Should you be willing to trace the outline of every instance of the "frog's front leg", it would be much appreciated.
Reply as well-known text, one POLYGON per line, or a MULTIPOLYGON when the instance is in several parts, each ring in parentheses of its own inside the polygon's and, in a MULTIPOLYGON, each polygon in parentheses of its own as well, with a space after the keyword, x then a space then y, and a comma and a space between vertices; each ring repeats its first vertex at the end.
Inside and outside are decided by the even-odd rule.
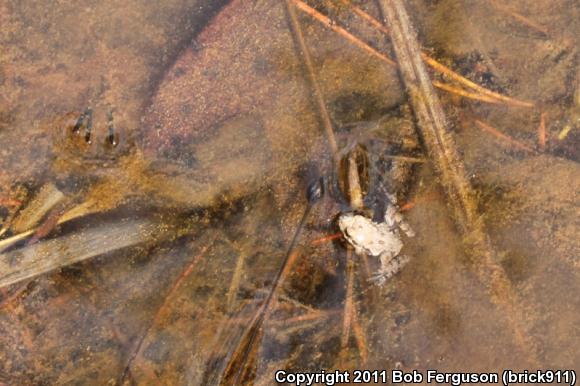
POLYGON ((384 285, 386 281, 398 273, 410 260, 408 256, 403 254, 392 256, 392 254, 385 252, 379 257, 381 266, 380 270, 370 277, 370 280, 380 286, 384 285))

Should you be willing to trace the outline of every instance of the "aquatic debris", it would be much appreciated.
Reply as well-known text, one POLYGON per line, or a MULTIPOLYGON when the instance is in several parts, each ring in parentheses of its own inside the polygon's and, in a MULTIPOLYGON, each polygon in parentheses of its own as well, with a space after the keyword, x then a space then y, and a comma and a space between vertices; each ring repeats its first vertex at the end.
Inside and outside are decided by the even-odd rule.
POLYGON ((538 127, 538 148, 542 151, 544 151, 546 146, 546 135, 547 137, 545 120, 546 114, 545 112, 542 112, 540 116, 540 123, 538 127))
POLYGON ((17 216, 11 225, 11 229, 15 234, 29 230, 40 222, 46 214, 65 199, 65 195, 52 183, 46 183, 40 190, 32 200, 17 216))
MULTIPOLYGON (((494 92, 483 87, 458 74, 429 56, 425 53, 421 53, 421 57, 436 71, 481 94, 479 95, 439 82, 432 82, 435 86, 445 91, 469 98, 478 100, 489 103, 502 103, 516 107, 525 107, 529 108, 534 107, 534 103, 526 101, 522 101, 494 92)), ((381 60, 391 66, 395 67, 398 65, 393 60, 353 35, 349 32, 335 23, 329 18, 300 0, 291 0, 296 6, 296 7, 316 20, 322 23, 335 32, 348 40, 371 55, 381 60)), ((349 4, 355 13, 360 16, 386 35, 390 34, 389 30, 378 21, 368 14, 346 0, 342 0, 344 3, 349 4)))
MULTIPOLYGON (((98 213, 103 208, 100 208, 94 197, 88 199, 80 204, 73 207, 60 216, 53 219, 49 219, 50 223, 49 226, 53 227, 81 217, 96 213, 98 213)), ((4 251, 17 243, 26 239, 32 236, 37 237, 41 233, 45 233, 44 225, 40 225, 40 226, 32 228, 4 239, 0 240, 0 252, 4 251)))
POLYGON ((314 245, 321 244, 334 240, 342 238, 343 236, 342 232, 337 232, 337 233, 327 236, 322 237, 311 241, 311 244, 314 245))
POLYGON ((164 298, 162 303, 151 322, 140 336, 130 354, 123 372, 120 378, 119 385, 123 385, 130 374, 132 364, 142 351, 142 346, 152 328, 157 325, 159 321, 165 314, 170 300, 183 283, 189 276, 199 261, 205 254, 212 244, 214 243, 215 239, 211 239, 206 245, 199 250, 199 251, 176 279, 164 298))
POLYGON ((572 129, 574 127, 570 124, 568 124, 564 126, 564 127, 560 132, 558 135, 558 139, 561 141, 565 139, 568 135, 572 129))
POLYGON ((441 82, 434 79, 432 82, 434 86, 438 88, 460 96, 470 99, 482 101, 488 103, 495 104, 500 103, 499 101, 486 95, 482 95, 467 91, 457 87, 447 84, 441 82))
POLYGON ((448 77, 480 93, 484 96, 487 96, 514 107, 522 107, 531 108, 535 106, 534 103, 527 101, 523 101, 497 93, 483 87, 458 74, 442 64, 438 62, 424 53, 421 53, 421 56, 426 63, 435 70, 448 77))
MULTIPOLYGON (((338 168, 341 161, 337 142, 327 108, 314 69, 308 48, 305 42, 302 29, 290 0, 286 0, 285 3, 291 29, 293 33, 310 79, 313 92, 316 98, 319 112, 322 117, 327 138, 333 158, 333 168, 338 168)), ((355 332, 355 336, 362 361, 366 364, 368 353, 366 342, 357 315, 357 309, 353 299, 354 275, 354 261, 351 255, 351 251, 347 249, 347 288, 343 314, 342 353, 346 352, 352 323, 355 332)), ((348 158, 349 167, 348 172, 348 186, 351 208, 363 208, 363 196, 360 184, 360 180, 357 169, 355 152, 352 152, 348 158)), ((324 181, 320 180, 307 188, 307 197, 310 204, 322 198, 324 191, 324 181)), ((330 22, 329 26, 336 32, 359 46, 366 47, 363 43, 345 30, 330 22)), ((369 48, 368 52, 378 54, 381 59, 388 62, 389 58, 369 48)), ((306 4, 295 2, 291 2, 298 7, 306 4)), ((301 9, 307 13, 310 7, 306 6, 301 9)))
MULTIPOLYGON (((345 298, 341 347, 341 357, 346 358, 351 328, 357 344, 357 348, 363 365, 365 365, 368 359, 368 349, 366 341, 366 337, 361 327, 358 315, 359 311, 354 299, 354 288, 355 260, 353 257, 352 249, 348 248, 346 252, 347 267, 346 268, 346 275, 347 285, 345 298)), ((363 193, 357 160, 357 156, 361 149, 356 147, 346 156, 347 162, 347 186, 350 208, 356 211, 364 211, 363 193)), ((370 271, 368 266, 366 245, 355 243, 349 239, 349 217, 352 213, 341 214, 338 220, 340 230, 344 237, 355 250, 356 254, 360 257, 368 277, 370 271)), ((356 240, 356 236, 363 236, 360 228, 352 229, 356 240)), ((363 151, 363 159, 366 158, 363 151)))
POLYGON ((312 61, 311 56, 305 42, 304 36, 296 15, 295 11, 289 0, 286 0, 285 3, 291 30, 293 34, 306 69, 312 90, 323 125, 335 162, 337 162, 338 147, 334 133, 330 116, 326 107, 320 85, 317 79, 312 61))
POLYGON ((511 284, 504 270, 497 262, 497 254, 492 246, 478 213, 476 197, 468 179, 453 138, 447 127, 447 119, 427 73, 425 66, 422 60, 416 35, 404 6, 401 0, 377 0, 391 28, 391 38, 399 63, 399 68, 409 96, 417 121, 417 128, 423 138, 426 149, 436 170, 441 178, 441 183, 448 197, 448 202, 452 207, 456 222, 465 238, 464 242, 468 245, 480 280, 486 285, 491 299, 497 307, 503 309, 519 345, 527 352, 531 362, 538 363, 534 346, 526 332, 524 315, 511 284))
POLYGON ((428 191, 427 193, 422 196, 422 197, 411 200, 400 206, 399 211, 399 212, 403 213, 408 211, 414 208, 417 204, 421 203, 425 203, 433 200, 437 197, 434 191, 428 191))
POLYGON ((396 63, 390 58, 368 45, 358 38, 353 35, 345 29, 339 26, 330 19, 305 3, 298 0, 291 0, 296 7, 316 20, 320 22, 344 38, 351 42, 371 55, 396 68, 396 63))
POLYGON ((17 207, 21 205, 22 205, 22 201, 17 199, 0 197, 0 205, 8 207, 17 207))
POLYGON ((479 120, 475 120, 474 122, 476 126, 483 130, 508 143, 514 147, 527 152, 531 153, 535 153, 535 150, 529 146, 524 144, 517 140, 501 132, 495 128, 479 120))
POLYGON ((286 255, 276 275, 273 280, 271 289, 270 289, 266 298, 254 315, 245 332, 234 350, 222 375, 222 380, 226 380, 230 384, 238 385, 247 375, 249 358, 254 350, 256 341, 262 328, 263 323, 267 320, 278 291, 285 278, 288 274, 298 256, 296 249, 297 244, 312 208, 319 201, 322 195, 315 192, 323 192, 322 187, 316 187, 323 184, 321 179, 313 182, 306 188, 308 203, 287 251, 286 255))
POLYGON ((13 250, 0 254, 0 288, 36 277, 62 267, 124 248, 169 237, 171 234, 166 227, 162 227, 159 223, 143 218, 118 221, 102 224, 59 237, 13 250))
MULTIPOLYGON (((508 105, 519 107, 534 107, 533 103, 525 101, 521 101, 492 91, 473 82, 442 64, 422 51, 421 56, 428 65, 441 74, 449 77, 453 80, 481 94, 479 95, 462 90, 443 83, 434 81, 433 84, 438 88, 458 95, 491 103, 497 103, 502 102, 508 105)), ((351 8, 353 12, 368 22, 376 29, 387 35, 390 34, 389 29, 376 19, 355 5, 349 0, 339 0, 351 8)))
POLYGON ((522 24, 540 33, 545 36, 549 36, 550 34, 547 28, 532 20, 515 11, 510 9, 506 6, 495 0, 491 0, 490 4, 499 11, 504 13, 510 16, 522 24))

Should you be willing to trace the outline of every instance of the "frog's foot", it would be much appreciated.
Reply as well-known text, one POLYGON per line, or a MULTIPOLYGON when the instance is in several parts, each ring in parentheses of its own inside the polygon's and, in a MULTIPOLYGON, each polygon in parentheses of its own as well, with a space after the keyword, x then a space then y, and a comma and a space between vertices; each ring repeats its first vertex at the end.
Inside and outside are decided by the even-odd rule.
POLYGON ((415 232, 411 227, 404 219, 397 206, 394 204, 389 203, 385 211, 385 223, 387 223, 390 228, 398 227, 406 236, 410 238, 415 236, 415 232))
POLYGON ((380 270, 370 277, 368 280, 380 286, 385 285, 386 281, 398 273, 410 260, 409 256, 403 255, 398 255, 393 258, 388 262, 382 265, 380 270))

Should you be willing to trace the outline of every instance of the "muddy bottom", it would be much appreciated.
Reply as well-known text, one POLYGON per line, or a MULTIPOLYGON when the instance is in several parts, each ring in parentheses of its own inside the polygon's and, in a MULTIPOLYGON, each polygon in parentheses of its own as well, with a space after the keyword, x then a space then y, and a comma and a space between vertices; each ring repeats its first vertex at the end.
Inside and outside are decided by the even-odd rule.
POLYGON ((123 7, 84 1, 73 7, 23 4, 1 0, 0 122, 0 385, 93 384, 272 385, 276 370, 310 372, 364 369, 441 372, 491 372, 546 369, 578 370, 579 354, 580 192, 579 142, 580 84, 577 65, 580 6, 573 1, 495 2, 413 0, 405 3, 421 44, 434 82, 474 195, 492 259, 482 264, 469 236, 460 232, 452 207, 417 129, 411 105, 397 71, 395 54, 375 1, 290 1, 292 13, 283 2, 270 0, 217 2, 171 1, 163 10, 136 0, 123 7), (389 260, 340 232, 338 216, 353 211, 378 227, 391 221, 380 242, 396 236, 403 246, 395 255, 409 260, 380 286, 375 278, 389 260), (490 269, 507 279, 500 289, 490 269), (391 203, 402 217, 384 214, 391 203), (355 189, 353 173, 359 177, 360 193, 355 189), (414 237, 401 230, 408 223, 414 237))

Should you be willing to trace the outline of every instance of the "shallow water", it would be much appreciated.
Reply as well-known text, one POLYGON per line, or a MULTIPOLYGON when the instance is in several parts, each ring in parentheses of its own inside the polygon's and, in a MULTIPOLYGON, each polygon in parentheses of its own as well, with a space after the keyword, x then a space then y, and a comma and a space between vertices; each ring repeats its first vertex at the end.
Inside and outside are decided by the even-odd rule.
MULTIPOLYGON (((174 0, 161 7, 137 0, 123 3, 80 1, 71 6, 1 1, 0 64, 0 201, 4 241, 32 228, 32 234, 0 253, 6 270, 16 268, 30 252, 57 261, 65 256, 85 256, 84 260, 0 289, 0 384, 231 384, 228 361, 244 350, 240 345, 286 254, 292 257, 247 360, 246 384, 272 384, 275 369, 314 371, 359 368, 480 372, 549 368, 578 370, 580 334, 578 330, 580 175, 578 160, 580 84, 577 60, 580 7, 574 1, 476 2, 468 0, 410 1, 406 5, 425 53, 473 81, 497 93, 533 103, 533 108, 478 101, 440 90, 439 95, 476 198, 494 256, 493 265, 507 277, 510 289, 502 292, 487 278, 467 235, 459 234, 448 200, 424 150, 412 150, 419 139, 402 128, 401 112, 410 107, 395 67, 345 38, 343 28, 394 60, 389 39, 342 1, 307 2, 314 10, 333 19, 332 28, 296 10, 339 149, 363 144, 372 167, 382 159, 388 170, 358 165, 363 177, 378 171, 391 173, 401 211, 417 235, 403 240, 411 262, 382 287, 367 280, 379 267, 378 258, 356 256, 337 233, 336 216, 350 208, 332 189, 309 211, 295 249, 288 250, 308 204, 305 188, 320 176, 332 182, 333 156, 304 62, 289 23, 284 3, 272 0, 216 2, 174 0), (394 184, 392 165, 405 165, 400 185, 394 184), (87 119, 75 129, 87 107, 92 109, 90 133, 87 119), (412 157, 412 168, 403 160, 384 156, 412 157), (126 247, 122 232, 135 244, 126 247)), ((380 20, 375 2, 357 1, 359 9, 380 20)), ((430 70, 434 80, 456 85, 447 77, 430 70)))

